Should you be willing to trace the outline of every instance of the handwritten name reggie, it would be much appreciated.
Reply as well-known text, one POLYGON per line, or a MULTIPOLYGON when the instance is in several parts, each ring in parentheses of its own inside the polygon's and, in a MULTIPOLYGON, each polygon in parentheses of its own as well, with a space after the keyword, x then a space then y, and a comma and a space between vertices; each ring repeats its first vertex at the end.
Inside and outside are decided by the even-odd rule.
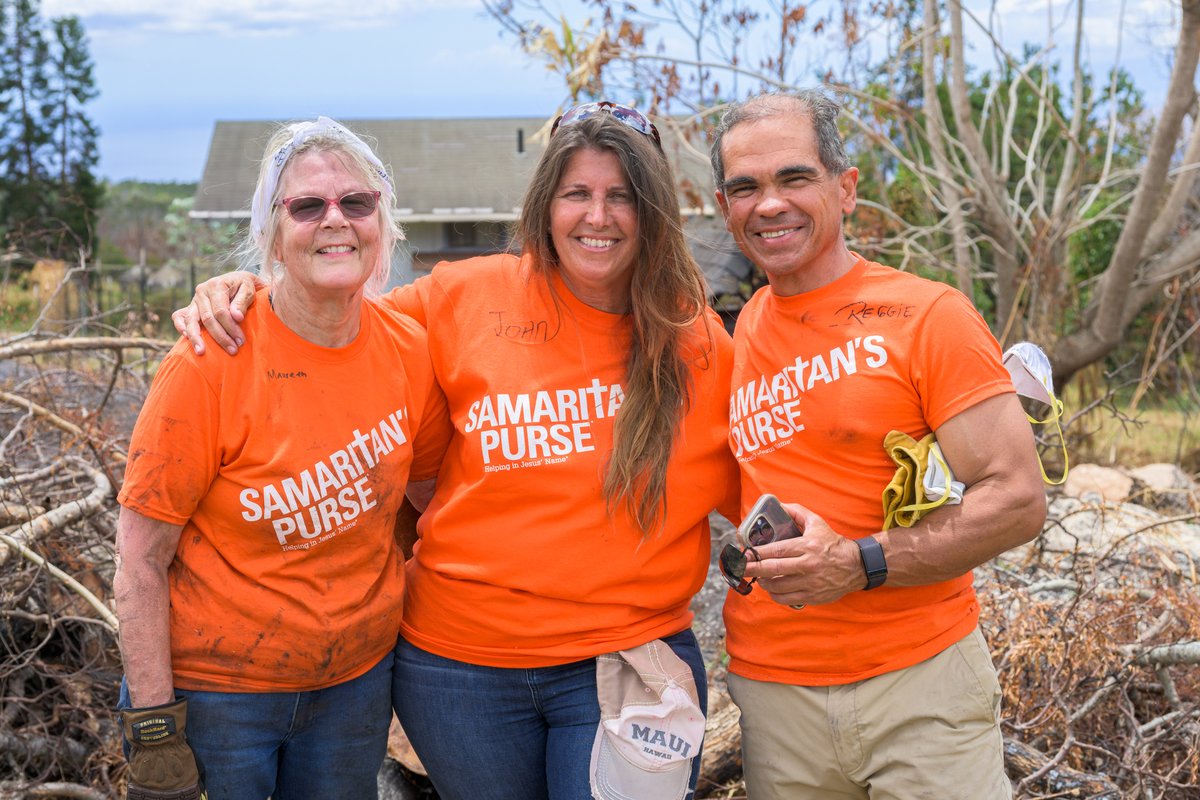
POLYGON ((912 304, 869 303, 864 301, 856 301, 839 308, 834 315, 847 321, 843 324, 857 323, 859 325, 864 325, 866 320, 873 318, 911 318, 914 314, 916 306, 912 304))

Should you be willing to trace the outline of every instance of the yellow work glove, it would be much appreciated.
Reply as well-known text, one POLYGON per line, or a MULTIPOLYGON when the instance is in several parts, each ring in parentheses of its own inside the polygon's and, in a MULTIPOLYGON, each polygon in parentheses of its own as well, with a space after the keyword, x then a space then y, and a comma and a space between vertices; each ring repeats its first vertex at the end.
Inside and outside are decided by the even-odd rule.
POLYGON ((910 527, 928 512, 947 503, 961 502, 961 498, 954 501, 951 489, 953 478, 931 432, 919 441, 899 430, 893 430, 884 437, 884 449, 897 466, 896 472, 882 494, 882 503, 884 515, 883 531, 895 527, 910 527), (926 473, 939 467, 944 474, 945 486, 936 499, 930 499, 926 492, 926 473))

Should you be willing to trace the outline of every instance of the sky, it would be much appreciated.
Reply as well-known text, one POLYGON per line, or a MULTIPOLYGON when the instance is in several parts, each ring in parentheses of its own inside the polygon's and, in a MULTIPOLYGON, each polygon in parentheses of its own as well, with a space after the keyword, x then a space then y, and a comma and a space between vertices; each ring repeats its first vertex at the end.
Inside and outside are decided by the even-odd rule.
MULTIPOLYGON (((41 0, 43 19, 74 13, 87 29, 100 96, 86 108, 101 131, 99 175, 111 180, 196 181, 201 177, 214 124, 218 120, 312 118, 321 113, 335 118, 552 116, 568 97, 561 79, 522 51, 485 12, 479 0, 169 0, 41 0)), ((1150 107, 1161 104, 1168 75, 1168 61, 1178 23, 1172 0, 1090 0, 1087 7, 1085 59, 1105 72, 1118 56, 1147 94, 1150 107)), ((999 0, 966 4, 984 14, 995 7, 997 26, 1007 46, 1019 50, 1020 41, 1046 41, 1050 29, 1064 61, 1070 56, 1073 0, 999 0)), ((747 0, 766 8, 770 0, 747 0)))

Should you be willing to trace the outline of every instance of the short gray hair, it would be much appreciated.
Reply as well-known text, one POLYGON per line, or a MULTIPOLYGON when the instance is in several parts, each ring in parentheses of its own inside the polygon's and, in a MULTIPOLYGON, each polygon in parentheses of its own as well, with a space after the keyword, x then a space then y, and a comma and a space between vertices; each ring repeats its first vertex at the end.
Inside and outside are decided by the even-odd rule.
POLYGON ((391 179, 371 147, 355 134, 331 119, 320 117, 315 121, 295 123, 278 127, 268 143, 260 165, 258 179, 252 201, 252 223, 247 230, 244 242, 235 252, 245 270, 257 272, 268 284, 283 279, 287 267, 273 261, 274 246, 279 230, 281 193, 284 177, 293 166, 298 156, 314 152, 335 154, 345 162, 348 168, 359 173, 367 189, 381 192, 375 214, 380 227, 379 256, 364 287, 365 297, 381 296, 389 278, 396 244, 405 237, 395 216, 396 198, 391 179))
POLYGON ((817 137, 819 158, 824 168, 835 175, 840 175, 853 166, 846 152, 845 146, 837 126, 837 119, 841 109, 840 103, 819 89, 804 89, 789 93, 765 92, 731 105, 724 113, 714 130, 711 151, 711 162, 716 186, 719 191, 726 180, 722 148, 724 136, 737 125, 790 114, 804 116, 810 119, 817 137))

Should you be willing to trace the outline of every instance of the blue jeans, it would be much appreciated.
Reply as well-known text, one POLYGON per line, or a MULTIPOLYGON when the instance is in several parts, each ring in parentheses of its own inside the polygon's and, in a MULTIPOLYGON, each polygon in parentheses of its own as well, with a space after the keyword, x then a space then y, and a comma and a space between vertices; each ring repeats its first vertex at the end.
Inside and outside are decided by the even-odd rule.
MULTIPOLYGON (((475 665, 433 655, 401 639, 396 646, 393 701, 397 716, 442 800, 590 800, 590 757, 600 718, 593 658, 552 667, 502 668, 475 665)), ((693 670, 702 710, 707 711, 707 685, 702 654, 690 628, 663 639, 693 670)), ((694 760, 690 786, 694 792, 700 764, 699 753, 694 760)))
MULTIPOLYGON (((176 697, 188 699, 186 735, 202 769, 210 800, 309 800, 367 800, 377 797, 377 776, 385 755, 391 718, 390 699, 393 660, 390 655, 362 676, 324 689, 308 691, 247 693, 175 690, 176 697)), ((127 686, 123 679, 118 708, 130 707, 127 686)))

